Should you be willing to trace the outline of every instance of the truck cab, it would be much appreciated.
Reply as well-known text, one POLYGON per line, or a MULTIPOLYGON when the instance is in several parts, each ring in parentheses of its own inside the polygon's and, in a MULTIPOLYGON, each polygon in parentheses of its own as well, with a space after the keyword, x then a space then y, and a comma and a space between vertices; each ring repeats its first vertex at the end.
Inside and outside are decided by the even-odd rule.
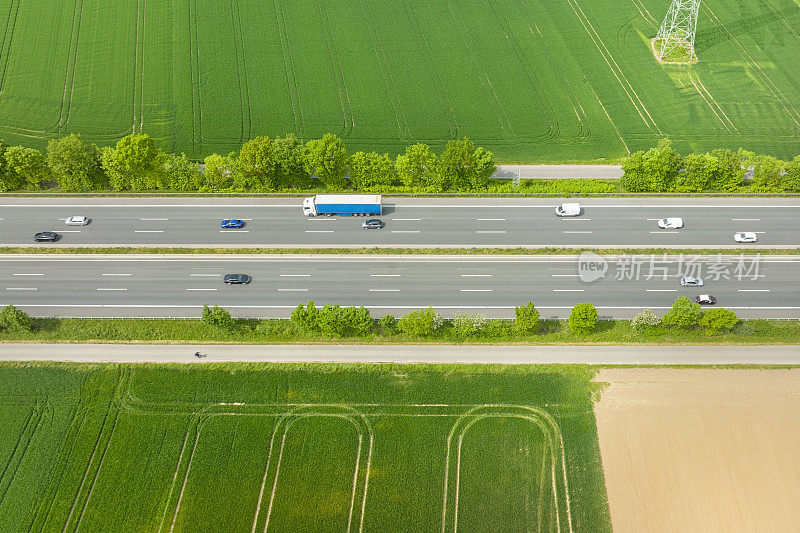
POLYGON ((303 214, 306 216, 316 216, 317 214, 316 208, 314 200, 314 197, 308 197, 303 199, 303 214))

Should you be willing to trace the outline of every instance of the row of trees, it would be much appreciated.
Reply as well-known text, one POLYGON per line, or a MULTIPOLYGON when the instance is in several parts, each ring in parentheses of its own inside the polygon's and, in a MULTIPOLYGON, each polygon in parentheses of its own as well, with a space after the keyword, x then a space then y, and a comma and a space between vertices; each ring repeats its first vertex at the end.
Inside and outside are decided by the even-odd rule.
POLYGON ((671 328, 682 329, 691 329, 700 326, 710 335, 724 330, 729 331, 740 321, 734 311, 719 307, 704 312, 699 304, 686 297, 678 297, 671 308, 661 319, 652 310, 645 310, 638 314, 632 321, 632 326, 638 331, 661 325, 671 328))
POLYGON ((632 154, 623 161, 622 166, 624 173, 621 182, 623 189, 630 192, 674 192, 735 191, 744 186, 747 175, 752 172, 752 190, 756 192, 800 192, 800 155, 789 163, 768 155, 760 155, 741 149, 734 151, 727 149, 719 149, 703 154, 690 154, 683 156, 673 149, 671 142, 665 138, 655 147, 647 151, 639 151, 632 154))
POLYGON ((64 191, 87 191, 109 189, 120 191, 141 191, 262 192, 311 188, 311 176, 317 176, 325 187, 333 191, 348 190, 372 190, 402 185, 419 191, 482 190, 496 170, 493 154, 466 138, 449 142, 439 156, 426 144, 413 144, 394 160, 387 154, 360 151, 349 155, 342 139, 332 134, 303 143, 293 134, 275 138, 259 137, 245 143, 239 151, 227 155, 213 154, 205 158, 203 165, 188 159, 185 154, 169 154, 157 148, 153 139, 146 134, 134 134, 124 137, 113 147, 100 148, 83 140, 77 133, 49 141, 46 154, 32 148, 7 145, 0 140, 0 191, 41 188, 44 183, 54 181, 64 191))

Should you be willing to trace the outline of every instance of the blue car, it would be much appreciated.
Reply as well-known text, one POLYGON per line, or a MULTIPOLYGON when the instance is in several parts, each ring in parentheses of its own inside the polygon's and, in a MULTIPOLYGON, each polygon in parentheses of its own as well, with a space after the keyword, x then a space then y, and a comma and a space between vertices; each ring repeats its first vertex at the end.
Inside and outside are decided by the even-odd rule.
POLYGON ((234 219, 225 219, 220 224, 221 228, 228 229, 233 229, 240 228, 244 227, 244 223, 242 220, 234 219))

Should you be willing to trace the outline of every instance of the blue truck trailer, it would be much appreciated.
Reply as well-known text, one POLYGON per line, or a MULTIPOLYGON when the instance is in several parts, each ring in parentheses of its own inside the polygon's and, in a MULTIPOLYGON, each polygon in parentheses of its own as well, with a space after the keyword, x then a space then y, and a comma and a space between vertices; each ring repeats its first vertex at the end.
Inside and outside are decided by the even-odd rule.
POLYGON ((322 215, 333 216, 337 215, 344 216, 373 216, 382 214, 382 200, 381 195, 329 195, 321 194, 313 197, 305 198, 303 202, 303 213, 307 216, 315 216, 322 215))

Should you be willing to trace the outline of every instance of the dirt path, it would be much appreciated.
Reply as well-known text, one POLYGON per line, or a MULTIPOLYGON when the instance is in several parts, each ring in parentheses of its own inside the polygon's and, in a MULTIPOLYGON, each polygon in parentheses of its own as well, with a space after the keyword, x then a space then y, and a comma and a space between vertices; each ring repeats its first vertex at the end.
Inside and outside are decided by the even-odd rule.
POLYGON ((699 370, 642 368, 602 370, 596 379, 610 384, 595 407, 599 439, 614 532, 709 532, 800 531, 800 370, 699 370))

